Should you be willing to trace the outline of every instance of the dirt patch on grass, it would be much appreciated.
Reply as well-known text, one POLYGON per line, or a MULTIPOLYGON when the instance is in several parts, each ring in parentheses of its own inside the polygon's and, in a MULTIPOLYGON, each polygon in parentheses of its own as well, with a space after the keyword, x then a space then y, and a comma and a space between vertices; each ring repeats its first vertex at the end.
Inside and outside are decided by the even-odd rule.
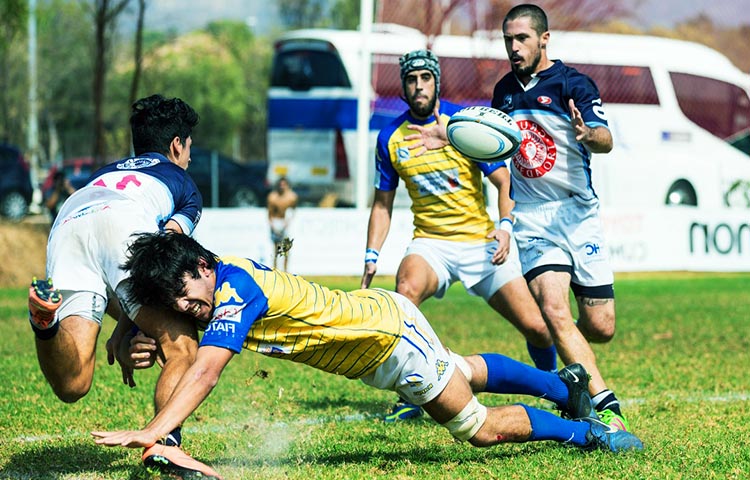
POLYGON ((11 223, 0 219, 0 252, 2 252, 2 261, 0 261, 0 288, 17 287, 23 287, 29 284, 33 275, 43 277, 45 273, 46 247, 49 230, 49 222, 46 217, 39 217, 31 216, 19 223, 11 223))

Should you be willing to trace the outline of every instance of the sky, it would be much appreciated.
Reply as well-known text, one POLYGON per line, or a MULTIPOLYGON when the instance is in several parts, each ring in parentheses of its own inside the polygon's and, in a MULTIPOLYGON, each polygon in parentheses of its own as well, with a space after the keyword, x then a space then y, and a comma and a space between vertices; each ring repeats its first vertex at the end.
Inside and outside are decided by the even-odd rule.
MULTIPOLYGON (((279 26, 278 22, 277 3, 273 0, 189 0, 153 0, 147 4, 146 25, 148 29, 175 28, 182 31, 203 27, 207 22, 218 19, 236 19, 248 22, 257 33, 264 34, 279 26)), ((625 2, 640 2, 638 19, 643 27, 661 26, 670 27, 679 22, 692 18, 701 13, 706 13, 719 25, 733 27, 740 25, 750 25, 750 7, 747 0, 621 0, 625 2)))

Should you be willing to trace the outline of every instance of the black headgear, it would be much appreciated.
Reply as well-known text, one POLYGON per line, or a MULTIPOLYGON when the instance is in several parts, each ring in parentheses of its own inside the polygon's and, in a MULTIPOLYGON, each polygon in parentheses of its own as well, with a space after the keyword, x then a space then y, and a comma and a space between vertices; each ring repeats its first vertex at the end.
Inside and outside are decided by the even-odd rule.
POLYGON ((399 59, 401 82, 402 80, 402 88, 405 92, 405 85, 404 81, 407 74, 416 70, 427 70, 431 72, 435 78, 436 96, 439 95, 440 79, 441 72, 438 57, 429 50, 420 49, 405 54, 399 59))

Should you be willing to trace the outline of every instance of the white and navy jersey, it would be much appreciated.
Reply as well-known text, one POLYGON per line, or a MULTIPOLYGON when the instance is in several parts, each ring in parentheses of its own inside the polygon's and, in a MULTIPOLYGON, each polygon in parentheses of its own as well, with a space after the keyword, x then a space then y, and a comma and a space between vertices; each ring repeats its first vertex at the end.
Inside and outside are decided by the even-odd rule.
POLYGON ((569 99, 573 99, 587 126, 592 127, 603 126, 609 128, 597 87, 592 79, 556 59, 551 67, 536 74, 525 88, 512 71, 506 75, 495 85, 492 107, 502 110, 511 116, 522 130, 523 138, 521 147, 511 160, 511 196, 518 203, 534 203, 559 200, 572 197, 585 201, 591 201, 597 198, 592 185, 590 165, 591 153, 580 143, 575 140, 575 133, 570 123, 569 99))
MULTIPOLYGON (((429 127, 437 123, 433 115, 423 121, 415 118, 407 111, 381 130, 377 138, 375 188, 382 191, 396 190, 400 177, 404 181, 412 202, 411 209, 414 215, 414 238, 434 238, 459 242, 486 243, 488 233, 494 229, 494 225, 486 209, 481 172, 488 175, 499 168, 505 168, 503 161, 490 164, 473 162, 461 154, 450 144, 440 149, 430 150, 419 156, 413 156, 408 147, 417 140, 406 141, 404 137, 416 133, 406 127, 411 124, 429 127)), ((441 100, 439 114, 444 124, 462 107, 441 100)))
POLYGON ((116 201, 131 201, 141 211, 154 220, 154 226, 161 230, 170 219, 178 223, 185 234, 192 234, 200 218, 202 210, 202 198, 194 182, 185 170, 158 153, 147 153, 136 157, 123 159, 107 165, 93 173, 85 186, 78 190, 66 201, 57 218, 62 219, 96 206, 100 206, 116 201))

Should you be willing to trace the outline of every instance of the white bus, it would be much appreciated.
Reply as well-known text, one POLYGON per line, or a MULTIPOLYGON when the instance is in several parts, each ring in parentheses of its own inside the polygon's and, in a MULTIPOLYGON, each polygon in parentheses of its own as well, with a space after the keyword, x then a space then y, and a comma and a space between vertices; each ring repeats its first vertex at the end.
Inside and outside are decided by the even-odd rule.
MULTIPOLYGON (((684 205, 714 208, 750 206, 750 76, 740 71, 725 56, 700 44, 656 37, 579 32, 553 32, 549 48, 549 58, 560 59, 592 77, 599 87, 613 134, 616 147, 608 155, 593 155, 592 166, 594 186, 603 206, 646 208, 665 205, 684 205)), ((375 160, 367 159, 368 172, 357 172, 357 98, 361 37, 359 32, 321 29, 290 31, 277 40, 268 99, 268 140, 269 182, 286 175, 305 200, 312 203, 327 193, 336 195, 339 205, 354 205, 356 176, 365 173, 371 186, 375 160)), ((437 36, 430 46, 441 61, 441 98, 462 105, 489 105, 494 85, 509 68, 500 32, 469 37, 437 36)), ((370 141, 372 153, 377 131, 406 108, 402 96, 397 57, 410 50, 427 47, 427 39, 416 30, 392 25, 375 25, 371 37, 372 59, 370 141)))

